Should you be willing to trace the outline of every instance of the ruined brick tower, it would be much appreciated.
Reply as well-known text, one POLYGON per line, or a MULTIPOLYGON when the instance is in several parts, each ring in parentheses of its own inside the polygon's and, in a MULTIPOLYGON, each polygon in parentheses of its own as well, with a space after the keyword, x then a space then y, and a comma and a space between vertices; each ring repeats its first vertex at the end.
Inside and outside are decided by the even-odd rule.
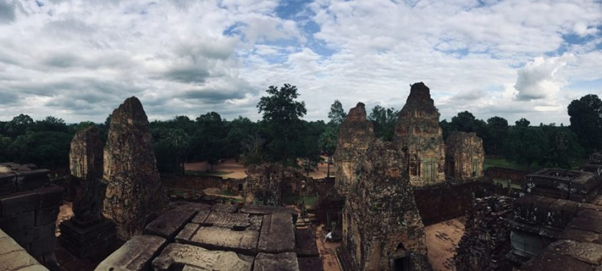
POLYGON ((485 157, 485 152, 483 146, 483 140, 474 133, 470 133, 455 131, 446 139, 446 164, 445 171, 447 176, 457 180, 464 181, 471 180, 483 177, 483 168, 485 157))
POLYGON ((350 109, 348 116, 342 124, 340 128, 336 151, 333 157, 335 165, 336 182, 335 186, 339 195, 346 195, 349 188, 355 183, 353 171, 357 161, 362 155, 374 139, 373 124, 366 119, 366 112, 364 103, 358 103, 355 108, 350 109))
POLYGON ((445 175, 444 171, 445 161, 445 146, 442 135, 442 131, 439 125, 439 119, 440 115, 431 98, 429 89, 424 83, 420 82, 411 85, 411 91, 403 108, 399 114, 395 130, 394 142, 399 149, 407 151, 409 156, 409 175, 411 185, 417 187, 426 186, 443 182, 445 181, 445 175))
POLYGON ((368 271, 373 270, 408 270, 421 271, 432 270, 427 258, 427 251, 424 226, 416 206, 412 189, 409 182, 407 159, 407 155, 397 148, 392 143, 374 140, 359 159, 352 172, 355 185, 348 190, 343 215, 343 243, 339 253, 348 270, 368 271))
POLYGON ((169 200, 161 184, 152 142, 152 135, 150 131, 148 120, 141 103, 135 96, 127 99, 112 114, 110 118, 110 127, 107 141, 104 151, 104 167, 103 178, 107 185, 103 209, 103 214, 116 223, 119 237, 126 240, 137 234, 141 233, 148 217, 165 208, 169 200))

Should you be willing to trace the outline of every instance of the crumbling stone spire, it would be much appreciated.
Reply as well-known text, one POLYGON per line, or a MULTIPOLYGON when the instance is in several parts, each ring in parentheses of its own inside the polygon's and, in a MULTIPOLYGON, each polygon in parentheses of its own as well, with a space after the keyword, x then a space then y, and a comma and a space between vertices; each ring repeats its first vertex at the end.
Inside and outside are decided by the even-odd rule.
POLYGON ((336 182, 335 186, 339 195, 346 195, 348 188, 354 184, 354 180, 353 169, 358 159, 374 139, 373 124, 366 119, 366 114, 365 105, 360 102, 353 108, 351 108, 345 120, 340 127, 337 148, 333 157, 335 165, 336 182))
POLYGON ((442 131, 439 125, 439 119, 440 115, 431 97, 429 88, 424 83, 420 82, 411 85, 411 90, 405 105, 399 114, 396 125, 394 141, 397 147, 408 152, 409 156, 409 164, 410 182, 414 187, 426 186, 446 181, 445 180, 444 168, 445 164, 445 146, 442 135, 442 131))
POLYGON ((106 217, 112 219, 117 225, 118 234, 121 238, 126 240, 137 234, 141 233, 147 217, 164 209, 169 201, 168 197, 162 187, 157 167, 148 120, 141 103, 135 96, 125 100, 112 114, 110 120, 110 128, 106 145, 104 149, 104 173, 103 178, 107 184, 106 192, 104 201, 103 212, 106 217))
POLYGON ((80 225, 87 225, 95 223, 102 219, 101 209, 103 198, 103 190, 104 186, 101 182, 103 167, 103 146, 100 137, 99 129, 94 124, 78 131, 72 140, 69 156, 70 160, 70 171, 72 176, 81 182, 83 189, 82 195, 75 200, 73 206, 74 218, 74 222, 80 225))

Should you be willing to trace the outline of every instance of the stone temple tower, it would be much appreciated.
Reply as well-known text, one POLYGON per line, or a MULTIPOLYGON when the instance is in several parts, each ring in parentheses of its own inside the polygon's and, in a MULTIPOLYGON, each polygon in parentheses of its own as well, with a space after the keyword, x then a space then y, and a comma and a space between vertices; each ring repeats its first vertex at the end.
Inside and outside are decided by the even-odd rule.
POLYGON ((395 130, 394 142, 397 147, 407 152, 409 156, 409 172, 411 185, 415 187, 421 187, 440 183, 445 181, 445 144, 442 135, 442 131, 439 125, 439 119, 440 115, 431 97, 429 89, 423 82, 412 84, 410 94, 403 108, 399 114, 395 130))

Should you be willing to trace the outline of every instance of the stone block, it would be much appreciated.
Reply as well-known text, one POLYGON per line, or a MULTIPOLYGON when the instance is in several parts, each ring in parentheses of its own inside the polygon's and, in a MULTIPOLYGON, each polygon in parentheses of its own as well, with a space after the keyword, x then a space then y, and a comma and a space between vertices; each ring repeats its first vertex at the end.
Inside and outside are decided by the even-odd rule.
POLYGON ((184 226, 187 223, 195 216, 196 213, 197 212, 189 209, 177 209, 166 212, 153 221, 146 226, 144 232, 147 234, 152 234, 160 236, 169 239, 173 239, 177 234, 184 226))
POLYGON ((51 236, 55 236, 56 224, 54 223, 53 223, 45 225, 39 226, 33 228, 33 237, 35 240, 47 238, 51 236))
POLYGON ((59 206, 52 206, 48 207, 42 208, 36 210, 35 213, 36 213, 36 217, 35 226, 40 226, 49 224, 53 224, 56 222, 59 211, 60 211, 59 206))
POLYGON ((0 255, 0 263, 2 263, 0 266, 0 271, 12 271, 31 266, 40 264, 24 250, 19 250, 0 255))
POLYGON ((44 186, 49 183, 50 183, 50 179, 48 175, 49 175, 50 171, 45 169, 38 169, 34 170, 26 171, 21 171, 17 173, 17 187, 19 191, 25 191, 40 188, 44 186))
POLYGON ((111 246, 115 243, 116 237, 116 229, 114 223, 109 220, 102 220, 95 224, 87 226, 80 226, 70 220, 60 224, 61 232, 59 240, 62 246, 72 254, 81 259, 88 258, 96 259, 99 258, 105 258, 110 251, 111 246))
POLYGON ((205 221, 211 212, 210 210, 199 210, 198 212, 192 220, 191 222, 194 223, 202 225, 205 225, 205 221))
POLYGON ((204 247, 208 249, 217 250, 227 250, 249 255, 255 255, 256 253, 257 242, 260 234, 256 231, 234 231, 229 229, 217 227, 200 227, 196 232, 189 240, 190 243, 196 245, 204 247))
POLYGON ((225 204, 220 203, 213 205, 211 209, 214 212, 219 212, 234 213, 238 210, 238 206, 237 205, 225 204))
POLYGON ((276 254, 259 253, 256 257, 253 270, 256 271, 300 271, 299 267, 296 254, 291 252, 276 254))
POLYGON ((31 255, 35 257, 44 255, 50 253, 52 253, 56 247, 58 242, 56 236, 52 236, 44 239, 35 239, 31 244, 31 249, 30 251, 31 255))
POLYGON ((257 248, 259 252, 277 253, 286 252, 293 252, 295 248, 295 238, 294 227, 291 214, 285 213, 275 213, 264 217, 263 221, 260 233, 261 232, 257 248))
POLYGON ((245 205, 245 206, 241 208, 240 212, 243 213, 247 213, 253 215, 267 215, 275 213, 289 213, 292 215, 297 215, 297 212, 293 210, 289 209, 285 207, 272 206, 254 205, 245 205))
POLYGON ((249 215, 241 213, 232 213, 212 212, 204 221, 203 225, 220 227, 232 229, 237 230, 244 230, 250 226, 249 215))
POLYGON ((41 265, 37 264, 35 265, 33 265, 25 267, 15 270, 16 271, 48 271, 48 269, 41 265))
POLYGON ((563 255, 547 250, 542 253, 536 256, 523 265, 519 270, 530 271, 564 271, 568 270, 575 271, 590 271, 594 270, 593 266, 584 262, 580 261, 569 256, 563 255))
POLYGON ((158 257, 153 260, 152 264, 155 271, 164 271, 173 270, 179 266, 193 266, 203 270, 226 271, 251 271, 253 259, 248 257, 242 257, 231 251, 212 251, 199 247, 185 244, 171 243, 166 247, 158 257))
POLYGON ((178 242, 183 243, 189 242, 189 241, 195 233, 200 226, 197 224, 193 223, 189 223, 185 225, 185 226, 177 235, 174 239, 178 242))
POLYGON ((34 192, 28 191, 26 192, 19 192, 12 194, 0 197, 1 215, 3 217, 11 216, 17 214, 29 211, 34 210, 38 207, 38 194, 34 192))
POLYGON ((0 173, 0 195, 3 195, 13 193, 17 191, 16 179, 16 175, 12 173, 0 173))
POLYGON ((21 245, 24 246, 32 241, 34 237, 34 232, 33 230, 35 222, 35 214, 34 210, 29 212, 23 213, 13 216, 0 218, 0 228, 7 234, 21 245))
POLYGON ((321 258, 319 257, 298 257, 298 263, 300 271, 323 271, 323 263, 321 258))
POLYGON ((166 243, 167 240, 161 237, 150 235, 138 235, 133 237, 120 248, 100 263, 95 270, 98 271, 130 271, 149 270, 151 265, 151 260, 157 255, 158 255, 166 243))
POLYGON ((24 251, 24 249, 15 242, 12 238, 5 234, 3 235, 5 236, 0 236, 0 255, 5 254, 16 251, 24 251))
POLYGON ((44 207, 57 206, 61 205, 65 195, 65 189, 61 187, 52 185, 54 186, 51 186, 35 190, 39 197, 39 207, 43 208, 44 207))
POLYGON ((299 229, 295 230, 295 236, 296 242, 295 251, 298 256, 303 257, 319 257, 319 253, 316 242, 316 238, 314 230, 310 228, 306 229, 299 229))

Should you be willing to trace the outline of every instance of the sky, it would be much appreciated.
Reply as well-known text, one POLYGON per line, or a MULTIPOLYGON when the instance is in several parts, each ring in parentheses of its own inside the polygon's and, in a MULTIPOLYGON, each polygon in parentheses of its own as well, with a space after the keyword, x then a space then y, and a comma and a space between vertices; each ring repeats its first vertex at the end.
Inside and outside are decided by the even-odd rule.
POLYGON ((351 1, 321 0, 208 0, 204 1, 28 0, 0 0, 0 120, 6 121, 21 113, 40 119, 51 115, 72 123, 88 120, 101 123, 126 97, 135 96, 141 100, 150 119, 168 120, 179 114, 193 118, 214 110, 228 120, 241 116, 256 120, 261 118, 256 105, 269 86, 296 85, 307 110, 306 120, 325 120, 334 100, 340 100, 346 111, 359 102, 365 103, 368 110, 377 105, 402 109, 413 82, 425 82, 443 119, 449 119, 462 111, 471 111, 479 120, 501 115, 511 123, 523 117, 535 124, 543 123, 570 124, 566 108, 570 102, 587 94, 602 95, 602 2, 598 0, 531 1, 461 0, 373 0, 351 1))

